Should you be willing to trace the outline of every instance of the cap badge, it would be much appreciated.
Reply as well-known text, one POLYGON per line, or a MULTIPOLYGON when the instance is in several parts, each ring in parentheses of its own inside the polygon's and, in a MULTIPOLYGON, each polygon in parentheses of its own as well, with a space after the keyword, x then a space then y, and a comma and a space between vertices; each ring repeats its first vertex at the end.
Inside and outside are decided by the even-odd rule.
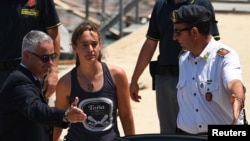
POLYGON ((177 20, 177 16, 175 12, 172 12, 172 21, 174 24, 177 20))

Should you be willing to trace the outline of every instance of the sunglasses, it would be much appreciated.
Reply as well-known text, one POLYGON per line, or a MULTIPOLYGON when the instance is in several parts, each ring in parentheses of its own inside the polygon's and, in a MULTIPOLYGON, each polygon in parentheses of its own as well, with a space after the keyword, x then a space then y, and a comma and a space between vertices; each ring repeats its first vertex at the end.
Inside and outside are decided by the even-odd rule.
POLYGON ((179 36, 181 32, 186 31, 187 31, 193 28, 194 27, 186 27, 188 28, 178 29, 174 29, 174 35, 175 33, 178 37, 179 36))
POLYGON ((39 55, 33 52, 29 51, 28 50, 29 53, 35 56, 40 59, 43 63, 47 63, 50 59, 53 60, 57 57, 57 53, 55 53, 47 55, 39 55))

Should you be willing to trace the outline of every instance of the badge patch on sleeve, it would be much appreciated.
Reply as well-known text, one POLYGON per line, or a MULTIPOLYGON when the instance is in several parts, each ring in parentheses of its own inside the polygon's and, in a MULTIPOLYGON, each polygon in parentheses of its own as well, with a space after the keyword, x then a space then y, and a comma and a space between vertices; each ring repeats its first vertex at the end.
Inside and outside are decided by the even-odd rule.
POLYGON ((228 50, 224 48, 220 48, 217 52, 218 55, 222 57, 223 57, 230 52, 228 50))

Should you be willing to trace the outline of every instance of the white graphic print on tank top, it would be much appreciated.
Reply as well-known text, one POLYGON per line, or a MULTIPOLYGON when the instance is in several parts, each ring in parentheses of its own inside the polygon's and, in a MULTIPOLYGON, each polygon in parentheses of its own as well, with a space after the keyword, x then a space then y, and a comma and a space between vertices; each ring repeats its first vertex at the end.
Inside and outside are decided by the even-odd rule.
POLYGON ((79 108, 81 108, 87 116, 87 119, 84 123, 83 121, 83 125, 87 130, 95 132, 101 131, 105 131, 111 128, 112 126, 112 122, 113 118, 112 114, 113 108, 113 103, 110 99, 102 97, 98 98, 89 98, 85 100, 82 100, 79 104, 79 108))

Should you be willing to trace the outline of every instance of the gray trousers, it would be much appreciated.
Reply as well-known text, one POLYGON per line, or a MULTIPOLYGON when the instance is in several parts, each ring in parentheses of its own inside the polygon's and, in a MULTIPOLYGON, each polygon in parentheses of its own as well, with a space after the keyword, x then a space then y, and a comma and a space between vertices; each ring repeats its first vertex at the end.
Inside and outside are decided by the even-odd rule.
POLYGON ((175 134, 177 125, 176 124, 177 116, 179 109, 177 99, 177 91, 176 87, 178 80, 178 76, 170 76, 158 75, 158 73, 155 77, 156 100, 157 111, 159 120, 160 128, 160 133, 163 134, 175 134))

